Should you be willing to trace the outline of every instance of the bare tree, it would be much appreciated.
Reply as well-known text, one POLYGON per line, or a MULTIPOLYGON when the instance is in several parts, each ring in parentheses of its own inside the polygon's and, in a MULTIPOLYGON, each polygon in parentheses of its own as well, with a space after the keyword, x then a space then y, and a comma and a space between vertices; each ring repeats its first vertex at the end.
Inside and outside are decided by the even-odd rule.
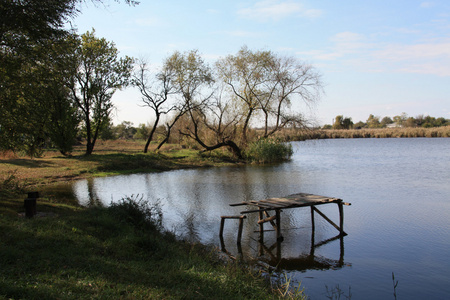
POLYGON ((132 82, 134 86, 138 88, 141 94, 144 105, 149 107, 154 111, 155 119, 144 148, 144 153, 148 153, 148 148, 151 142, 162 115, 166 115, 177 108, 173 105, 170 105, 169 97, 178 91, 174 81, 175 75, 172 69, 165 66, 155 76, 150 78, 150 71, 145 61, 140 60, 138 69, 134 74, 132 82))

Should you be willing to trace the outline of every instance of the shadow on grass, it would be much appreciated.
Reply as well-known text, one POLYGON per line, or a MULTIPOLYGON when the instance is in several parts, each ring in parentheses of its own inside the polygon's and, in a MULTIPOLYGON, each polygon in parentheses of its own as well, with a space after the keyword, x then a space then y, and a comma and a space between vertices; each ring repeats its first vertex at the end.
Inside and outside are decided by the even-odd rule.
POLYGON ((240 271, 228 268, 228 270, 221 264, 211 264, 207 258, 206 252, 196 251, 194 246, 175 241, 173 236, 142 226, 138 228, 118 219, 105 208, 92 208, 62 215, 58 217, 27 219, 3 218, 0 222, 0 263, 2 270, 0 277, 0 297, 28 299, 145 298, 181 298, 185 299, 204 298, 218 299, 255 297, 260 298, 267 298, 267 291, 262 281, 255 285, 255 281, 246 280, 239 276, 240 271))
POLYGON ((76 158, 82 161, 96 162, 98 164, 97 171, 115 171, 138 170, 159 171, 163 171, 183 167, 179 162, 160 153, 138 154, 129 154, 115 153, 113 154, 95 154, 87 156, 83 156, 76 158))
POLYGON ((29 168, 39 168, 50 167, 55 165, 54 163, 48 160, 36 159, 6 159, 8 160, 3 160, 2 162, 13 165, 29 168))

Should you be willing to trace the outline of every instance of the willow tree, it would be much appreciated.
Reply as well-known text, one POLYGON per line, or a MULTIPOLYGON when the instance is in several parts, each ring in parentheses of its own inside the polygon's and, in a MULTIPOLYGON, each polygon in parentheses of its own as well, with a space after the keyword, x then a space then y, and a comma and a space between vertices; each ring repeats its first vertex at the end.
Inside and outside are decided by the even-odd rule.
POLYGON ((176 93, 176 99, 174 104, 174 115, 171 121, 166 124, 167 131, 165 139, 159 144, 158 149, 169 139, 172 129, 177 123, 179 119, 186 115, 189 119, 190 126, 187 126, 180 131, 181 134, 188 136, 192 138, 205 148, 209 147, 204 142, 199 133, 199 116, 198 112, 208 105, 208 101, 212 94, 207 91, 213 81, 213 77, 210 68, 202 59, 197 50, 193 50, 188 52, 183 53, 176 51, 165 60, 163 68, 170 71, 176 93))
POLYGON ((305 120, 300 112, 291 108, 297 104, 312 105, 318 101, 322 92, 323 85, 321 80, 321 76, 314 67, 293 57, 280 56, 270 51, 253 51, 244 46, 234 55, 230 55, 218 61, 216 65, 218 76, 228 87, 228 91, 235 102, 236 107, 240 109, 240 113, 243 117, 241 130, 244 144, 248 142, 247 133, 250 125, 262 122, 264 126, 264 137, 267 137, 288 126, 304 126, 305 120))
POLYGON ((114 44, 103 38, 96 38, 93 31, 81 35, 78 46, 74 54, 77 66, 77 70, 70 83, 71 94, 81 113, 86 132, 86 155, 92 154, 97 139, 101 130, 109 121, 112 110, 114 106, 111 99, 115 91, 128 85, 133 66, 133 59, 129 57, 119 58, 117 49, 114 44))

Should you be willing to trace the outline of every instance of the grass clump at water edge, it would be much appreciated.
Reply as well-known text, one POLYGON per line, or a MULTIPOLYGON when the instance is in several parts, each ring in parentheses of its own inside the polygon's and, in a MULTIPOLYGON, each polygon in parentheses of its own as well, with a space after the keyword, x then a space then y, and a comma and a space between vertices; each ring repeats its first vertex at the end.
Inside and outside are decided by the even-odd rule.
POLYGON ((265 138, 266 139, 261 139, 254 143, 250 144, 246 154, 249 160, 259 163, 270 163, 279 162, 287 160, 292 156, 293 152, 292 145, 287 143, 284 143, 275 139, 265 138))
POLYGON ((273 291, 259 273, 236 263, 225 264, 215 253, 214 249, 177 240, 174 235, 161 229, 161 212, 157 205, 150 207, 147 202, 130 196, 108 207, 93 207, 85 209, 61 209, 54 215, 29 219, 5 215, 0 218, 0 263, 2 270, 0 277, 0 298, 15 299, 169 299, 273 299, 282 296, 273 291))

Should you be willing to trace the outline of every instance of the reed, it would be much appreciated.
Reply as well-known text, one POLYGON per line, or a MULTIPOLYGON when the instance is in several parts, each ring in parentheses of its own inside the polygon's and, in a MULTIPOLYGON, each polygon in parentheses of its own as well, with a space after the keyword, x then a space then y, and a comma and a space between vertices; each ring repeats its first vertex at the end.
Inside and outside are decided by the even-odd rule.
POLYGON ((259 163, 271 163, 283 161, 287 160, 293 155, 292 145, 284 143, 274 139, 261 139, 249 145, 247 152, 246 150, 247 159, 259 163))
POLYGON ((370 128, 344 130, 324 129, 307 130, 292 131, 288 133, 284 132, 284 138, 293 141, 316 139, 326 139, 349 138, 417 138, 421 137, 428 138, 434 138, 438 137, 441 138, 450 137, 450 126, 442 126, 444 127, 422 128, 376 128, 368 129, 370 128))

